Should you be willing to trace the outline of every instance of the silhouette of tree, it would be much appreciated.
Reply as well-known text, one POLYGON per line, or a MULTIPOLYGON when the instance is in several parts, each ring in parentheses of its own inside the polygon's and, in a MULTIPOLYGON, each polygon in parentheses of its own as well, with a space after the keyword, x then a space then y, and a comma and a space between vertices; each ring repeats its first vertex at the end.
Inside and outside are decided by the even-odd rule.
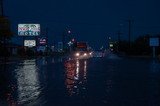
POLYGON ((139 36, 133 43, 132 41, 130 48, 129 46, 129 42, 125 41, 120 41, 118 45, 119 46, 118 50, 120 51, 118 52, 124 52, 125 54, 132 55, 150 55, 151 53, 151 47, 149 45, 149 40, 150 36, 148 33, 147 35, 141 36, 139 36))
POLYGON ((10 22, 8 18, 1 16, 0 17, 0 50, 3 51, 3 55, 6 55, 6 51, 7 51, 6 45, 13 35, 13 33, 11 31, 10 26, 10 22))
POLYGON ((137 38, 134 42, 133 47, 134 54, 145 55, 149 55, 151 53, 151 49, 149 45, 149 41, 150 35, 144 35, 146 36, 141 36, 137 38))
POLYGON ((8 40, 12 37, 13 33, 11 32, 10 25, 10 21, 7 19, 9 18, 3 17, 1 15, 0 20, 0 39, 1 43, 4 42, 4 38, 6 41, 8 40))

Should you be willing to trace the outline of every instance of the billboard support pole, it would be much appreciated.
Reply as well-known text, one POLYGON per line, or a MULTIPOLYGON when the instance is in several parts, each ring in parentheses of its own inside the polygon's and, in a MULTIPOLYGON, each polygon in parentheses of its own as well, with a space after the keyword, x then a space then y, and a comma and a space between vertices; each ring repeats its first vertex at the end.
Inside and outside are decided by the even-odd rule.
POLYGON ((156 58, 156 47, 160 46, 159 45, 159 38, 157 37, 151 37, 149 41, 150 48, 151 46, 152 48, 152 58, 156 58))

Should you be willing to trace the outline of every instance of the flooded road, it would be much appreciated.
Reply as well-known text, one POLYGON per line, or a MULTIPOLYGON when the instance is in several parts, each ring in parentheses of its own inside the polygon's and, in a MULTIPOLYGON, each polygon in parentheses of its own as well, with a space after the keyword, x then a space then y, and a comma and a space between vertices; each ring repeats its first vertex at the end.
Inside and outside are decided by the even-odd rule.
POLYGON ((1 69, 0 86, 0 106, 21 106, 25 105, 30 106, 160 106, 160 62, 155 60, 148 59, 126 58, 120 58, 112 56, 113 57, 97 58, 93 58, 86 60, 68 60, 61 58, 46 57, 27 59, 19 59, 16 61, 10 61, 6 66, 5 73, 3 70, 3 64, 1 64, 0 71, 1 69))

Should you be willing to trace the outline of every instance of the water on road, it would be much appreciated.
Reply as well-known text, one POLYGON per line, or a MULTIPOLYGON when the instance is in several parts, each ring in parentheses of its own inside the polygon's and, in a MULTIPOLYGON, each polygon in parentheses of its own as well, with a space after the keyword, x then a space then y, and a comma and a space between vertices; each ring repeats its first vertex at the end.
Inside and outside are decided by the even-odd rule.
POLYGON ((93 58, 85 60, 68 60, 61 58, 45 57, 26 59, 20 59, 10 61, 6 66, 6 70, 4 72, 3 68, 4 64, 1 64, 0 69, 0 105, 17 106, 21 106, 25 105, 30 106, 160 106, 160 62, 155 60, 148 59, 128 58, 120 58, 113 55, 109 57, 99 58, 93 58))

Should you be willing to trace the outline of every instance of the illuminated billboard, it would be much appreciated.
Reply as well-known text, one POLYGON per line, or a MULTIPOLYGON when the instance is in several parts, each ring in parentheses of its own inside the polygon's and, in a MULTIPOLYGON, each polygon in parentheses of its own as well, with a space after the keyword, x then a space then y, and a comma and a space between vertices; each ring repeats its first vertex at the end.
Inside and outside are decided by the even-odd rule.
POLYGON ((39 44, 42 45, 46 45, 47 41, 46 37, 41 37, 43 38, 38 38, 39 44))
POLYGON ((36 36, 40 35, 40 24, 18 24, 18 35, 21 36, 36 36))
POLYGON ((36 46, 36 41, 34 40, 24 40, 24 46, 28 47, 32 47, 36 46))
POLYGON ((87 48, 87 43, 85 42, 77 42, 76 47, 79 48, 87 48))
POLYGON ((113 45, 114 44, 109 44, 109 48, 110 46, 112 49, 113 45))

